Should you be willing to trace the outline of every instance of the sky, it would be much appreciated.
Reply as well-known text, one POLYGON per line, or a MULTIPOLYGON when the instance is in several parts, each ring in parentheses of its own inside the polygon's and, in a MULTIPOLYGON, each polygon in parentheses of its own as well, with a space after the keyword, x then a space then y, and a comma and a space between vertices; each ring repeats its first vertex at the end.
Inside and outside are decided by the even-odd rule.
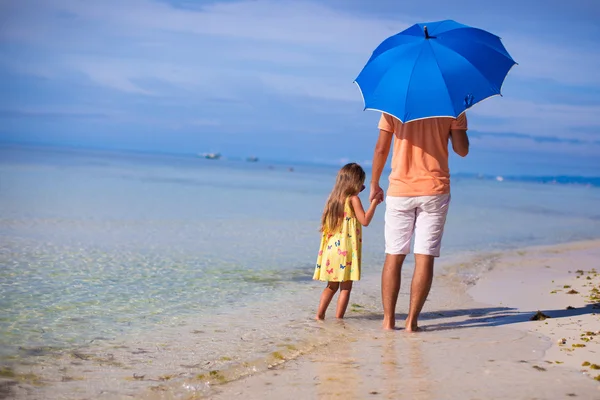
POLYGON ((0 0, 0 143, 19 143, 181 153, 221 152, 225 157, 257 156, 263 159, 337 163, 349 160, 369 163, 377 136, 378 112, 364 111, 360 92, 353 82, 379 42, 415 23, 449 19, 497 33, 518 65, 511 70, 502 89, 503 96, 489 99, 468 110, 471 153, 466 159, 451 158, 451 170, 460 172, 600 175, 600 2, 593 0, 516 0, 490 1, 452 0, 402 1, 392 0, 33 0, 0 0))

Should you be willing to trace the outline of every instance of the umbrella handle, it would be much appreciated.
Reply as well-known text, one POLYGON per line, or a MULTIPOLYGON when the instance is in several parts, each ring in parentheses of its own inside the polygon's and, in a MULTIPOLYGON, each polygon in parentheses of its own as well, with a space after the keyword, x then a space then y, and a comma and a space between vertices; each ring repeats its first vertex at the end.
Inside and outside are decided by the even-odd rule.
POLYGON ((466 108, 470 108, 473 105, 474 101, 474 97, 472 94, 468 94, 465 96, 464 103, 466 108))

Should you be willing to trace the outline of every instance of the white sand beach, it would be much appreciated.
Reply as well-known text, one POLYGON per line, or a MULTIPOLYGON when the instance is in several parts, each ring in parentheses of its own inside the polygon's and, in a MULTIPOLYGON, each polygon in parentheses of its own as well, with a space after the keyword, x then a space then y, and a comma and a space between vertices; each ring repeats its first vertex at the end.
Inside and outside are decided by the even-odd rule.
POLYGON ((600 381, 600 292, 600 252, 597 241, 537 248, 517 252, 505 257, 469 291, 475 300, 502 306, 514 307, 520 310, 541 311, 549 318, 533 323, 527 320, 523 321, 517 318, 511 326, 525 331, 538 333, 549 339, 552 345, 546 352, 544 360, 554 368, 558 365, 581 372, 600 381))
MULTIPOLYGON (((286 320, 286 310, 294 304, 280 305, 280 313, 240 314, 234 325, 231 317, 214 319, 204 325, 175 327, 158 337, 152 332, 144 336, 62 354, 41 354, 37 359, 14 370, 3 370, 1 385, 4 398, 29 399, 125 399, 129 398, 158 399, 212 398, 217 399, 341 398, 482 399, 558 399, 565 398, 600 399, 600 338, 599 277, 596 271, 600 257, 600 240, 595 240, 475 256, 469 261, 440 263, 432 292, 422 315, 420 333, 408 334, 403 331, 385 332, 380 329, 381 315, 378 275, 373 274, 356 285, 347 318, 342 322, 329 318, 324 322, 313 321, 314 306, 305 306, 306 317, 303 321, 286 320), (263 331, 285 329, 286 343, 265 342, 253 338, 263 336, 253 328, 256 318, 264 320, 263 331), (235 353, 219 354, 219 343, 225 337, 239 337, 235 353), (263 358, 252 361, 244 360, 243 355, 249 347, 265 349, 263 358), (535 321, 529 320, 539 310, 551 318, 535 321)), ((408 281, 404 278, 397 316, 402 320, 408 306, 408 281)))
MULTIPOLYGON (((600 260, 600 240, 519 250, 500 255, 494 263, 494 268, 468 290, 452 273, 437 278, 432 295, 425 308, 422 333, 383 332, 378 329, 380 315, 352 316, 340 326, 340 337, 324 348, 276 367, 266 373, 250 377, 216 388, 214 399, 244 398, 248 399, 283 398, 345 398, 478 399, 482 398, 513 399, 554 399, 569 398, 600 399, 600 371, 591 368, 600 368, 600 309, 597 298, 590 298, 590 294, 597 293, 600 279, 595 270, 600 260), (540 321, 529 321, 538 309, 551 318, 540 321), (579 293, 568 294, 571 288, 579 293)), ((407 296, 404 289, 398 309, 401 315, 406 307, 407 296)))

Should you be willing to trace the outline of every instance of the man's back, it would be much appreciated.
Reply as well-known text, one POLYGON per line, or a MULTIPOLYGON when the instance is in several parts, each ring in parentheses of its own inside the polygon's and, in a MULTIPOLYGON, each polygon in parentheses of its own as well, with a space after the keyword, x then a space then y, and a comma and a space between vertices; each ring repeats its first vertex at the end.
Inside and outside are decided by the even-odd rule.
POLYGON ((392 197, 415 196, 426 196, 450 193, 450 174, 448 164, 448 143, 451 130, 467 130, 467 121, 465 113, 461 114, 457 119, 445 117, 423 119, 404 124, 394 117, 383 113, 379 123, 379 129, 394 133, 394 138, 392 164, 392 171, 389 178, 390 182, 387 195, 392 197))

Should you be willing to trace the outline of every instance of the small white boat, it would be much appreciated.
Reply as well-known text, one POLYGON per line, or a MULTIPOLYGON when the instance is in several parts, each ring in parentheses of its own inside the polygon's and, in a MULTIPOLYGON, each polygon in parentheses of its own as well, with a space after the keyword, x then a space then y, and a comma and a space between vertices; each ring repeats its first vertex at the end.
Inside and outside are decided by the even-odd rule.
POLYGON ((204 153, 200 154, 200 156, 206 159, 217 160, 221 158, 221 154, 219 153, 204 153))

